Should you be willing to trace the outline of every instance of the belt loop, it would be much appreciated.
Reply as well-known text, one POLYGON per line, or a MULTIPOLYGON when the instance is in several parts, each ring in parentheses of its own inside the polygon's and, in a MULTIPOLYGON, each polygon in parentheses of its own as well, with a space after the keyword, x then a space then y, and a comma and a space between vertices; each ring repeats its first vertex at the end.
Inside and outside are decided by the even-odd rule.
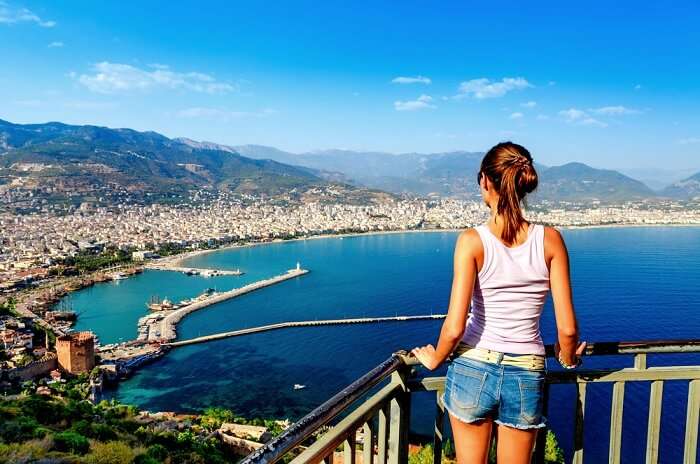
POLYGON ((498 358, 496 362, 498 363, 496 364, 501 364, 504 357, 504 353, 500 352, 498 352, 498 358))

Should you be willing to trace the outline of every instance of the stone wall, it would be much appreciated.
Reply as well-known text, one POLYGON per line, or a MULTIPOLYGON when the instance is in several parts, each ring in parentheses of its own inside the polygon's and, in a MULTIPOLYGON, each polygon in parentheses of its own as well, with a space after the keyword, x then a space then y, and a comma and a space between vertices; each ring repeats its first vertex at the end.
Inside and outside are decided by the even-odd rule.
POLYGON ((57 361, 57 357, 55 353, 49 352, 41 359, 34 361, 23 367, 6 370, 9 380, 25 381, 33 379, 37 377, 48 375, 51 370, 57 369, 58 365, 57 361))

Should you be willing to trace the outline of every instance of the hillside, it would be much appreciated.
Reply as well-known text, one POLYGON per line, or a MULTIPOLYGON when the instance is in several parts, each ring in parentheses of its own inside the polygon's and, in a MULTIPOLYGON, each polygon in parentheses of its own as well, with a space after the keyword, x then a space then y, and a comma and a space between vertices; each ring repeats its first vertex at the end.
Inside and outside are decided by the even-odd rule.
POLYGON ((226 151, 211 147, 195 147, 153 132, 140 132, 129 129, 112 129, 94 126, 75 126, 58 123, 20 125, 0 120, 0 195, 11 186, 26 189, 53 199, 61 197, 82 199, 101 194, 138 196, 159 199, 183 195, 189 191, 197 189, 225 190, 240 193, 272 194, 326 183, 309 168, 291 166, 271 160, 250 159, 233 151, 226 151))
POLYGON ((657 195, 650 188, 643 183, 613 170, 597 169, 584 164, 575 162, 539 170, 540 178, 540 184, 537 191, 536 198, 576 201, 584 199, 593 199, 603 201, 618 201, 651 198, 657 195))
MULTIPOLYGON (((421 195, 453 196, 460 198, 476 198, 478 190, 475 178, 484 153, 462 151, 430 154, 410 153, 398 155, 378 152, 361 152, 333 150, 296 154, 281 151, 272 147, 254 146, 241 146, 234 149, 245 155, 255 158, 268 158, 309 167, 319 170, 336 171, 346 176, 350 182, 395 193, 411 193, 421 195)), ((593 200, 610 201, 631 200, 656 197, 655 192, 641 182, 612 170, 597 169, 581 163, 569 163, 564 165, 549 167, 537 163, 536 167, 540 176, 540 185, 533 200, 550 200, 581 201, 593 200)))
POLYGON ((700 197, 700 172, 698 172, 693 175, 680 181, 674 183, 663 190, 663 195, 674 198, 687 199, 700 197))

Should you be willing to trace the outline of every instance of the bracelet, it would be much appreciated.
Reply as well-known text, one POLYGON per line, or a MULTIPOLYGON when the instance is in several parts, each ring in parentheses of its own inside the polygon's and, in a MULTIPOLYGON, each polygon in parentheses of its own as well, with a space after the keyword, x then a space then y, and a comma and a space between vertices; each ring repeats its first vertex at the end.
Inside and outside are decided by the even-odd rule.
POLYGON ((576 356, 576 364, 571 365, 564 362, 561 358, 561 353, 560 353, 557 359, 561 366, 566 369, 572 369, 576 368, 582 364, 582 359, 580 356, 576 356))

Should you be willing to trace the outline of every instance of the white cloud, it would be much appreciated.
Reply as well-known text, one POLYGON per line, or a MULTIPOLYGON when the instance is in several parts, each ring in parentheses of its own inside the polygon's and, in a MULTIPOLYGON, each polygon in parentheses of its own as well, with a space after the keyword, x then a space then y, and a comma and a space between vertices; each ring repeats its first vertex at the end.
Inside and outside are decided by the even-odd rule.
POLYGON ((458 89, 458 93, 454 98, 460 98, 473 97, 477 99, 483 99, 501 97, 511 91, 524 89, 529 87, 533 87, 526 79, 519 77, 515 78, 504 78, 500 81, 492 81, 486 78, 482 78, 461 82, 458 89))
POLYGON ((630 109, 623 106, 606 106, 601 108, 593 109, 589 110, 597 114, 606 115, 620 115, 637 114, 641 112, 638 110, 630 109))
POLYGON ((568 122, 572 124, 601 127, 607 127, 607 123, 598 120, 592 117, 585 111, 579 109, 573 108, 568 108, 570 109, 560 111, 559 114, 561 116, 568 122))
POLYGON ((542 114, 538 114, 536 117, 537 120, 548 120, 549 118, 549 116, 542 114))
POLYGON ((415 100, 409 101, 395 101, 394 104, 395 110, 400 111, 413 111, 425 109, 436 108, 436 106, 432 104, 433 100, 432 96, 426 95, 422 95, 415 100))
POLYGON ((103 62, 93 65, 94 74, 82 74, 76 80, 94 93, 109 94, 136 91, 147 91, 153 89, 182 89, 197 92, 214 94, 234 91, 237 87, 225 82, 220 82, 211 76, 197 72, 182 73, 173 71, 163 65, 157 65, 151 70, 142 69, 126 64, 103 62))
POLYGON ((509 119, 514 119, 512 120, 518 119, 522 119, 524 115, 520 112, 515 112, 510 114, 509 119))
POLYGON ((48 44, 48 48, 59 48, 64 47, 64 43, 60 41, 55 41, 48 44))
POLYGON ((700 144, 700 137, 687 137, 689 138, 680 139, 678 142, 679 144, 684 145, 696 144, 700 144))
POLYGON ((391 83, 402 84, 412 84, 417 83, 424 84, 428 85, 432 83, 430 78, 419 75, 414 77, 404 77, 402 76, 392 79, 391 83))
POLYGON ((24 22, 34 23, 42 27, 50 28, 56 25, 56 21, 48 21, 44 20, 30 10, 25 8, 14 9, 7 5, 7 3, 0 1, 0 24, 12 24, 24 22))
POLYGON ((277 113, 277 111, 272 109, 266 109, 257 112, 241 111, 234 111, 217 108, 205 107, 193 107, 181 110, 175 113, 176 116, 180 118, 193 119, 203 118, 208 119, 213 119, 223 121, 227 121, 233 119, 238 119, 248 117, 263 117, 277 113))
POLYGON ((529 102, 521 103, 521 107, 528 108, 533 108, 537 106, 537 103, 534 101, 527 101, 529 102))

